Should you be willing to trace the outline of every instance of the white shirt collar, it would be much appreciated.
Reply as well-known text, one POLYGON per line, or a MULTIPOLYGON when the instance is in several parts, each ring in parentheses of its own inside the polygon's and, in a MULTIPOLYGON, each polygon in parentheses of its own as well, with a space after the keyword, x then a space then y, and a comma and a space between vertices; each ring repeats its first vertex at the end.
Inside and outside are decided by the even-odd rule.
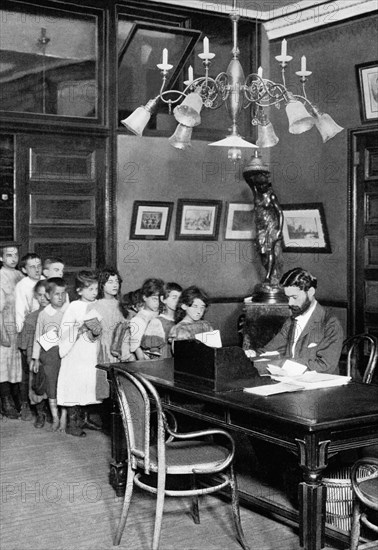
POLYGON ((312 314, 316 306, 317 302, 315 299, 309 308, 306 312, 296 317, 296 320, 299 326, 301 331, 303 330, 312 314))

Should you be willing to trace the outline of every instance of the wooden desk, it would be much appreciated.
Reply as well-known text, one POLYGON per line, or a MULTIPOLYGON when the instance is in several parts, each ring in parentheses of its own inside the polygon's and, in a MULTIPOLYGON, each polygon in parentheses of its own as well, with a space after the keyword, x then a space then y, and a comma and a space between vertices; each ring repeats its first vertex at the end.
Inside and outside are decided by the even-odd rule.
MULTIPOLYGON (((339 452, 378 443, 378 386, 368 385, 355 382, 339 387, 274 395, 269 397, 260 397, 240 391, 218 393, 174 383, 173 359, 117 364, 129 372, 139 372, 147 376, 157 387, 165 408, 197 418, 230 430, 240 431, 256 438, 283 447, 296 455, 303 474, 303 480, 299 485, 299 514, 285 512, 277 505, 267 504, 263 498, 251 495, 249 501, 261 509, 268 510, 274 514, 299 523, 300 545, 307 550, 320 550, 324 545, 326 488, 321 482, 323 470, 327 467, 328 457, 339 452), (205 405, 211 405, 211 414, 207 414, 205 405)), ((116 407, 113 412, 112 457, 110 481, 118 492, 125 486, 126 469, 124 465, 125 451, 122 447, 122 429, 116 407)), ((248 386, 266 384, 266 378, 259 377, 256 369, 252 368, 251 378, 245 382, 248 386)), ((111 370, 112 364, 97 366, 106 370, 111 370)))

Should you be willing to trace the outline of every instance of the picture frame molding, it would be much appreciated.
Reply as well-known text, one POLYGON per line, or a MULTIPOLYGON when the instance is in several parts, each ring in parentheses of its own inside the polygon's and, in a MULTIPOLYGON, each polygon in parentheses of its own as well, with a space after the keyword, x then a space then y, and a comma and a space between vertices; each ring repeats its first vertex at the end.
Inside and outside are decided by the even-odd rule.
POLYGON ((356 65, 356 74, 359 96, 361 121, 364 123, 377 123, 378 119, 378 99, 374 100, 377 105, 377 111, 372 111, 371 99, 369 100, 369 92, 367 78, 368 72, 376 73, 378 78, 378 60, 376 60, 356 65))
POLYGON ((222 201, 218 200, 198 199, 178 199, 177 204, 175 240, 218 240, 220 222, 222 207, 222 201), (211 233, 201 232, 203 233, 192 232, 194 233, 188 232, 183 233, 182 228, 183 216, 185 216, 186 210, 191 207, 196 207, 202 208, 203 207, 210 207, 214 209, 214 215, 211 233))
POLYGON ((244 231, 238 231, 232 229, 232 222, 234 218, 235 212, 240 211, 254 211, 254 203, 245 201, 231 201, 226 203, 226 210, 224 224, 224 240, 252 240, 256 238, 256 232, 255 227, 252 227, 250 233, 248 230, 244 231), (234 206, 251 206, 250 210, 239 208, 240 209, 235 208, 233 209, 234 206), (237 232, 240 235, 236 235, 237 232))
POLYGON ((130 240, 168 240, 172 216, 174 204, 173 202, 140 200, 134 200, 130 228, 130 240), (151 227, 150 231, 141 227, 141 219, 144 208, 149 208, 158 212, 158 211, 163 214, 162 222, 165 226, 163 228, 155 230, 151 227))
POLYGON ((324 253, 330 253, 332 252, 323 203, 297 203, 295 204, 282 204, 281 206, 284 218, 283 227, 283 252, 324 253), (307 245, 304 243, 297 246, 290 245, 285 238, 288 232, 287 227, 287 221, 285 215, 290 212, 299 211, 307 212, 305 211, 317 210, 317 216, 315 216, 319 221, 320 223, 322 234, 318 239, 325 243, 321 246, 317 246, 315 242, 313 246, 307 245))

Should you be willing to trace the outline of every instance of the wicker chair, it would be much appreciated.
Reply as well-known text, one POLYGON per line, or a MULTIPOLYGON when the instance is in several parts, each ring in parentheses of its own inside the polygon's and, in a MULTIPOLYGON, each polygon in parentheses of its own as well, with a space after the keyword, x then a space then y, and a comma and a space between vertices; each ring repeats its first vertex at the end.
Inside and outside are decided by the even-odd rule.
POLYGON ((127 481, 121 517, 114 538, 114 546, 119 545, 126 522, 133 491, 134 482, 139 488, 157 495, 154 532, 152 549, 158 550, 165 496, 192 496, 192 516, 195 523, 199 523, 198 500, 199 495, 214 493, 228 486, 231 488, 233 517, 238 541, 244 550, 249 550, 241 525, 237 487, 233 469, 234 445, 232 437, 225 431, 217 429, 210 429, 188 433, 178 433, 175 428, 170 429, 159 396, 155 388, 145 377, 138 373, 131 374, 114 366, 111 374, 121 413, 127 445, 127 481), (188 476, 191 486, 185 489, 166 489, 166 475, 188 476), (219 436, 226 439, 231 449, 208 440, 210 436, 219 436), (197 479, 202 475, 206 476, 206 484, 197 485, 197 479), (209 477, 212 473, 217 475, 210 479, 213 483, 209 486, 209 477), (156 479, 155 487, 151 480, 152 476, 156 479), (150 415, 155 428, 151 429, 150 415))
POLYGON ((352 336, 344 341, 343 349, 347 354, 347 362, 346 367, 348 376, 355 376, 354 367, 353 369, 354 363, 357 363, 360 353, 361 355, 364 351, 365 344, 370 350, 368 361, 363 375, 362 382, 369 384, 372 380, 377 362, 378 358, 378 339, 374 336, 364 333, 352 336))
POLYGON ((372 523, 368 518, 367 511, 372 510, 378 512, 378 459, 366 457, 358 460, 354 464, 351 471, 351 481, 353 493, 353 511, 350 541, 350 550, 361 550, 374 549, 378 548, 378 540, 372 541, 359 545, 361 523, 366 526, 378 534, 378 525, 372 523), (358 479, 358 470, 361 467, 376 469, 375 474, 364 480, 358 479))

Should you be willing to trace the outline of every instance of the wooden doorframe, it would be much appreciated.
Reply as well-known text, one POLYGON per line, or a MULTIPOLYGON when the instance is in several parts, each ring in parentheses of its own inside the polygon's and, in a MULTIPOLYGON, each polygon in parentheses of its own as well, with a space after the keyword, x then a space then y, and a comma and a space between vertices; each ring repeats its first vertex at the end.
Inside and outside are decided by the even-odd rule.
POLYGON ((348 335, 355 334, 360 331, 363 331, 364 325, 363 313, 359 312, 358 304, 361 297, 361 289, 358 289, 358 258, 362 261, 364 252, 358 240, 358 224, 364 214, 364 205, 358 202, 358 197, 357 188, 360 172, 364 167, 363 159, 359 159, 358 148, 359 143, 368 136, 378 133, 378 125, 354 129, 348 130, 348 211, 347 216, 348 238, 348 259, 347 263, 348 269, 347 279, 348 283, 348 335))

